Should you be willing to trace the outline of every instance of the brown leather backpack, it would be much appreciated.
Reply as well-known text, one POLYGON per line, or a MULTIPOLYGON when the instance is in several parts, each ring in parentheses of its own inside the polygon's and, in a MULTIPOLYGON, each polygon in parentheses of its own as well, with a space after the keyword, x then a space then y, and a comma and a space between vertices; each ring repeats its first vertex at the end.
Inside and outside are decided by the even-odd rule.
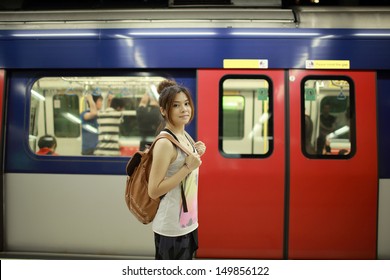
MULTIPOLYGON (((148 224, 152 222, 157 212, 160 201, 160 198, 156 199, 151 198, 148 193, 148 186, 149 176, 153 158, 153 148, 155 144, 159 139, 166 138, 170 140, 174 145, 180 148, 188 155, 189 151, 178 142, 173 136, 168 133, 163 133, 156 137, 150 148, 143 151, 136 152, 127 164, 126 168, 127 176, 125 195, 125 200, 129 209, 138 220, 144 224, 148 224)), ((182 190, 183 208, 186 213, 186 203, 182 185, 182 190)))

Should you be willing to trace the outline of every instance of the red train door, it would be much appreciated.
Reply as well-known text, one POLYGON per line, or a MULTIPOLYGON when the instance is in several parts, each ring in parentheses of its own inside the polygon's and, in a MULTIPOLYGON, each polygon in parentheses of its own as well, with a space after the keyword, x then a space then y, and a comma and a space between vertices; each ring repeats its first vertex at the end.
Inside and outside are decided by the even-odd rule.
POLYGON ((376 259, 377 198, 378 182, 376 114, 376 77, 374 72, 338 71, 303 71, 295 70, 290 72, 289 95, 290 120, 289 171, 289 222, 288 257, 292 259, 376 259), (320 115, 328 109, 334 117, 333 121, 334 129, 320 142, 320 115), (304 114, 311 116, 314 136, 307 142, 318 149, 311 152, 304 151, 304 114), (319 144, 323 144, 323 155, 317 156, 319 144))
POLYGON ((198 138, 207 144, 199 179, 199 237, 200 247, 196 256, 200 258, 322 259, 372 259, 376 257, 376 234, 378 177, 377 170, 375 73, 351 71, 313 71, 295 70, 288 72, 276 70, 199 70, 198 75, 198 138), (321 123, 332 123, 332 130, 325 133, 321 123), (326 110, 334 117, 326 117, 326 110))
POLYGON ((285 124, 284 71, 236 70, 200 70, 198 74, 198 101, 197 112, 198 126, 198 138, 206 143, 208 149, 202 159, 203 162, 199 179, 199 220, 200 224, 199 233, 200 248, 196 255, 201 258, 260 258, 279 259, 283 257, 284 207, 284 197, 285 183, 284 179, 285 161, 284 130, 285 124))

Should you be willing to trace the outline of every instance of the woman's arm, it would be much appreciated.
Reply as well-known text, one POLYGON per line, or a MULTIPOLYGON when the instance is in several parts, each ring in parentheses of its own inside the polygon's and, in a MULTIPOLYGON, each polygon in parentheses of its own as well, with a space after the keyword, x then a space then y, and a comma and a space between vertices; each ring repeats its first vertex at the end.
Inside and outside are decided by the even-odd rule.
POLYGON ((150 96, 146 93, 145 92, 141 99, 139 105, 139 107, 146 107, 148 105, 150 97, 148 97, 150 96))

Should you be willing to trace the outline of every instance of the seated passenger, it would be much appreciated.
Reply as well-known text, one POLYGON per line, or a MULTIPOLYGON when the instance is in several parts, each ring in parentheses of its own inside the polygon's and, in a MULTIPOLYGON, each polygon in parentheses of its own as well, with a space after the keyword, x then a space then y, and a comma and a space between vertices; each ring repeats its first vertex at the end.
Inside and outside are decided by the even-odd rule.
POLYGON ((335 130, 336 117, 330 114, 331 110, 331 106, 328 104, 322 105, 322 109, 320 117, 320 128, 319 135, 317 139, 317 153, 319 154, 323 154, 323 150, 325 149, 326 141, 326 137, 327 135, 335 130))
POLYGON ((349 154, 349 151, 346 149, 343 149, 339 150, 338 154, 341 155, 345 155, 349 154))
POLYGON ((50 135, 45 135, 41 137, 40 136, 38 143, 39 150, 35 153, 38 155, 58 155, 55 151, 57 146, 57 142, 55 137, 50 135))

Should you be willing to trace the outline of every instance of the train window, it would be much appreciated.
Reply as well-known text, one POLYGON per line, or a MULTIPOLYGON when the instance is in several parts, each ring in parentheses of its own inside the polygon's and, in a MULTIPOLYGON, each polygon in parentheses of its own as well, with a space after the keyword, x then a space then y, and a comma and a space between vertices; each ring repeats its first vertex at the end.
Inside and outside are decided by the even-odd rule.
POLYGON ((302 82, 302 102, 304 110, 302 113, 302 150, 305 155, 310 158, 351 158, 355 152, 354 98, 354 92, 353 83, 349 78, 343 77, 321 77, 309 77, 302 82))
POLYGON ((79 99, 77 94, 73 93, 72 95, 64 94, 55 94, 53 97, 53 111, 54 133, 55 137, 72 138, 80 136, 80 125, 78 121, 72 121, 78 119, 79 111, 78 113, 79 105, 79 99))
POLYGON ((228 75, 223 77, 220 83, 220 105, 219 148, 222 154, 227 157, 266 157, 271 153, 273 145, 271 115, 270 110, 272 107, 271 84, 269 80, 263 76, 251 75, 228 75))
MULTIPOLYGON (((107 77, 103 76, 57 77, 44 77, 36 81, 31 90, 29 141, 31 150, 35 153, 42 154, 57 154, 63 156, 99 155, 106 156, 132 156, 140 147, 140 143, 147 140, 143 134, 143 130, 139 128, 139 118, 137 118, 137 109, 143 96, 150 100, 158 98, 156 87, 164 78, 163 77, 143 75, 139 76, 117 76, 107 77), (105 133, 111 134, 112 132, 99 125, 97 118, 87 119, 92 117, 84 112, 89 112, 89 105, 87 96, 91 96, 99 111, 100 122, 103 118, 102 112, 114 111, 114 114, 110 115, 111 121, 116 121, 115 136, 101 136, 105 133), (41 141, 41 146, 39 139, 50 139, 56 140, 56 150, 52 150, 45 141, 41 141), (96 146, 99 141, 99 152, 96 151, 96 146), (43 143, 45 144, 45 149, 41 150, 43 143), (124 108, 117 112, 116 108, 124 108), (109 143, 101 146, 102 142, 109 143), (111 145, 114 139, 115 144, 111 145), (111 110, 113 106, 117 107, 111 110)), ((154 103, 149 102, 148 106, 154 103)))

